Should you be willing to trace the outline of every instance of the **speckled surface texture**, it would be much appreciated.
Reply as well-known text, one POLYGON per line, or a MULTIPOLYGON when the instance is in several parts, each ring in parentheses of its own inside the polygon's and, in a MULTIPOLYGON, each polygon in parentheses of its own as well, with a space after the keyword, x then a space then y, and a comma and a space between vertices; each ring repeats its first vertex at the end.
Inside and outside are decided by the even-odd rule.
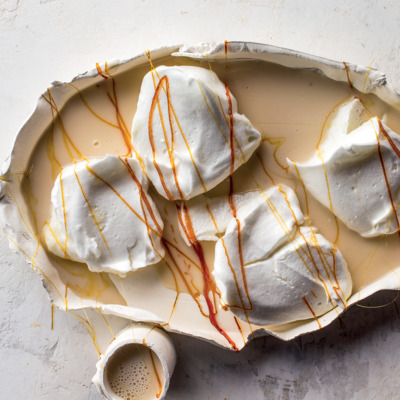
MULTIPOLYGON (((204 41, 242 40, 268 43, 333 59, 372 67, 382 70, 396 89, 400 91, 400 4, 396 1, 354 0, 350 1, 242 0, 217 1, 205 0, 166 1, 148 0, 122 0, 115 2, 97 0, 1 0, 0 5, 0 52, 1 56, 0 105, 1 138, 0 161, 4 160, 11 148, 13 138, 34 107, 39 94, 54 80, 65 81, 93 67, 96 62, 128 57, 144 50, 175 43, 196 43, 204 41)), ((343 317, 324 330, 285 343, 271 337, 257 339, 237 355, 192 338, 173 335, 179 359, 167 399, 176 400, 307 399, 398 399, 400 387, 399 371, 400 359, 400 300, 395 292, 382 292, 361 304, 375 307, 370 309, 354 306, 343 317)), ((51 307, 39 278, 19 255, 11 253, 5 238, 0 235, 0 330, 0 399, 20 399, 67 400, 102 399, 90 382, 98 356, 91 337, 75 317, 62 311, 55 311, 53 331, 51 327, 51 307)), ((89 318, 100 326, 102 317, 91 311, 89 318)), ((123 327, 124 322, 112 317, 113 328, 123 327)), ((104 344, 111 339, 105 335, 104 344)))

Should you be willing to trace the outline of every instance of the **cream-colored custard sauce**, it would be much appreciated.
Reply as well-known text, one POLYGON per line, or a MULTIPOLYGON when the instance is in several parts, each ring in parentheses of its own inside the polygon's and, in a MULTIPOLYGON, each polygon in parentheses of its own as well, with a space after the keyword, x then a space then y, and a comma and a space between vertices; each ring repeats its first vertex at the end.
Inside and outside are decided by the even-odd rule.
MULTIPOLYGON (((366 239, 351 231, 335 219, 334 215, 305 192, 300 182, 287 169, 286 156, 295 161, 304 161, 312 155, 324 130, 329 124, 336 107, 352 96, 360 96, 370 111, 382 118, 385 114, 385 122, 393 131, 400 132, 400 113, 373 95, 364 95, 345 83, 333 81, 312 70, 296 70, 261 61, 199 62, 183 58, 152 59, 153 65, 194 65, 211 68, 228 87, 237 100, 239 112, 245 115, 262 134, 263 142, 250 160, 233 174, 234 191, 266 189, 275 184, 286 184, 296 191, 303 212, 326 238, 337 245, 346 260, 353 279, 353 294, 400 265, 399 236, 395 235, 366 239)), ((165 223, 164 236, 167 249, 166 261, 132 274, 124 279, 89 272, 84 264, 75 263, 50 256, 67 288, 83 298, 99 299, 104 303, 122 304, 157 311, 167 325, 175 320, 187 327, 181 330, 205 337, 201 330, 208 329, 222 335, 227 346, 242 347, 247 335, 257 328, 234 318, 230 312, 219 308, 219 293, 212 278, 214 243, 201 243, 205 258, 205 266, 200 262, 198 254, 184 243, 179 233, 176 206, 150 190, 165 223), (204 298, 208 296, 215 314, 220 331, 210 318, 210 305, 204 298), (193 315, 175 315, 191 309, 193 315), (167 302, 165 298, 172 290, 175 294, 167 302), (158 279, 165 290, 153 285, 158 279), (210 277, 205 278, 205 267, 210 277)), ((53 113, 53 123, 43 135, 33 152, 28 169, 29 173, 23 183, 36 231, 40 236, 44 225, 50 218, 50 196, 53 183, 62 166, 90 157, 101 157, 108 153, 124 156, 129 153, 128 141, 133 117, 135 112, 142 78, 151 68, 150 62, 120 74, 111 71, 101 71, 104 76, 103 81, 79 92, 60 110, 52 100, 51 91, 44 95, 53 113)), ((225 190, 226 183, 214 189, 215 193, 225 190)))

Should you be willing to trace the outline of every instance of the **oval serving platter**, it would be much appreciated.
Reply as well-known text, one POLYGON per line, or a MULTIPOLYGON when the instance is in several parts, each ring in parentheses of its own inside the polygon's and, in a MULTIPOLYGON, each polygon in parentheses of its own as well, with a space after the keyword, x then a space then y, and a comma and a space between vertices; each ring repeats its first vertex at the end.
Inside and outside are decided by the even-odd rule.
MULTIPOLYGON (((183 242, 173 216, 175 207, 161 198, 156 201, 159 208, 168 216, 165 231, 172 246, 170 256, 176 261, 166 266, 164 262, 133 273, 124 278, 89 271, 86 265, 60 259, 47 251, 41 234, 44 224, 50 219, 50 194, 54 180, 62 167, 84 157, 104 156, 108 153, 125 155, 142 79, 153 65, 193 65, 211 69, 227 84, 237 100, 239 112, 246 115, 263 136, 263 143, 248 163, 248 167, 264 184, 265 189, 273 184, 265 176, 271 176, 274 183, 289 185, 296 191, 303 211, 308 201, 311 221, 331 242, 338 236, 337 246, 347 261, 353 281, 353 292, 348 302, 349 306, 382 289, 400 289, 400 258, 397 254, 399 236, 393 235, 384 239, 363 239, 340 223, 337 228, 333 215, 300 187, 288 171, 286 157, 303 161, 312 154, 333 110, 345 100, 353 96, 362 97, 365 103, 396 132, 400 132, 400 97, 386 81, 385 75, 375 70, 325 59, 263 44, 239 42, 216 43, 194 46, 171 46, 144 53, 128 60, 99 65, 93 70, 77 77, 68 83, 55 82, 39 99, 36 109, 17 135, 11 153, 1 173, 0 225, 12 248, 22 253, 34 270, 40 274, 53 302, 62 309, 99 308, 102 312, 137 321, 156 323, 168 330, 197 337, 228 348, 241 349, 254 336, 270 334, 287 341, 301 334, 322 328, 338 317, 343 310, 336 308, 317 318, 277 325, 259 326, 241 321, 219 306, 218 292, 213 293, 217 321, 224 333, 215 328, 210 319, 204 292, 203 276, 194 251, 183 242)), ((245 170, 240 168, 233 174, 243 190, 250 190, 245 170)), ((208 268, 211 273, 213 260, 213 246, 204 242, 208 268)))

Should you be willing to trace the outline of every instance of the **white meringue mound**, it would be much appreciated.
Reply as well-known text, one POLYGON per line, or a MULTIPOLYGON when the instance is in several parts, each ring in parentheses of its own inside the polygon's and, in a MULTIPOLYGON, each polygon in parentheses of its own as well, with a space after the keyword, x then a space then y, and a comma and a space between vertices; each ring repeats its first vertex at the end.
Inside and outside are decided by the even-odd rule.
MULTIPOLYGON (((400 159, 382 131, 377 117, 368 118, 368 114, 359 99, 354 98, 340 107, 320 146, 320 156, 317 150, 312 158, 305 162, 301 163, 288 162, 294 175, 297 176, 297 170, 308 191, 319 201, 328 208, 349 228, 357 232, 362 236, 369 237, 395 233, 398 228, 392 205, 392 201, 395 206, 397 215, 400 220, 398 208, 400 197, 400 159), (382 157, 385 170, 383 170, 379 151, 382 157), (390 189, 385 178, 385 173, 390 189)), ((381 124, 395 146, 400 150, 400 136, 382 122, 381 124)))
POLYGON ((52 213, 50 223, 44 226, 43 232, 47 248, 57 256, 87 264, 89 269, 94 272, 110 272, 124 277, 127 273, 158 262, 165 252, 160 242, 159 228, 163 229, 163 223, 153 201, 147 194, 148 182, 135 158, 120 158, 109 154, 105 158, 79 162, 63 168, 56 180, 51 195, 52 213), (150 210, 146 207, 140 196, 147 197, 150 210), (139 185, 133 179, 132 172, 138 181, 139 185), (157 222, 158 228, 152 218, 152 213, 157 222), (132 171, 122 161, 127 161, 132 171))
MULTIPOLYGON (((202 241, 217 241, 222 233, 224 233, 232 216, 232 210, 229 201, 229 195, 208 196, 209 192, 198 196, 186 202, 186 209, 190 216, 190 220, 193 231, 197 240, 202 241)), ((259 194, 259 191, 251 191, 234 193, 232 197, 237 210, 259 194)), ((185 226, 185 230, 190 229, 186 225, 186 221, 183 208, 180 209, 181 216, 180 220, 185 226)), ((182 237, 185 241, 187 245, 191 246, 180 223, 179 228, 182 237)))
MULTIPOLYGON (((186 200, 209 190, 229 176, 231 167, 231 152, 229 104, 225 86, 214 72, 200 67, 178 66, 169 67, 161 66, 148 73, 143 79, 136 112, 132 127, 132 144, 139 155, 143 158, 148 177, 161 195, 170 200, 186 200), (165 77, 155 106, 153 117, 151 121, 155 148, 155 164, 153 157, 153 150, 149 136, 149 126, 150 112, 157 85, 165 77), (177 185, 175 181, 174 169, 176 173, 177 185), (167 93, 170 97, 170 103, 167 99, 167 93), (169 192, 163 187, 163 182, 169 192), (171 167, 174 162, 175 168, 171 167)), ((246 117, 237 113, 237 105, 234 96, 230 93, 232 105, 234 141, 234 170, 247 161, 259 145, 261 140, 261 135, 252 125, 246 117)))
POLYGON ((346 299, 350 296, 352 288, 351 278, 345 261, 338 249, 329 242, 312 227, 299 227, 304 220, 297 198, 292 189, 284 186, 269 189, 238 210, 237 217, 240 224, 244 274, 239 253, 237 222, 233 217, 229 223, 225 235, 216 243, 214 274, 217 285, 221 291, 223 301, 233 314, 242 320, 258 325, 278 324, 307 319, 322 315, 336 306, 346 307, 346 299), (246 294, 245 279, 247 284, 246 294))

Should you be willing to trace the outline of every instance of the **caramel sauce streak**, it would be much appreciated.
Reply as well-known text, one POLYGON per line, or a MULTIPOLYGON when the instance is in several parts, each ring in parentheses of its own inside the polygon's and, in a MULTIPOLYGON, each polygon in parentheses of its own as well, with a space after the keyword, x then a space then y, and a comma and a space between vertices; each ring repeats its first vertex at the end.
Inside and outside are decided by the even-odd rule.
POLYGON ((67 312, 68 310, 68 289, 69 287, 68 282, 65 286, 65 293, 64 297, 65 301, 65 306, 67 312))
POLYGON ((320 324, 319 320, 314 311, 307 300, 305 296, 302 297, 302 298, 307 307, 310 311, 314 318, 318 324, 319 328, 322 329, 321 322, 320 324))
POLYGON ((111 334, 113 339, 112 339, 110 343, 111 343, 115 340, 115 336, 113 331, 103 312, 101 310, 97 305, 97 299, 96 301, 96 309, 101 316, 105 322, 111 334))
POLYGON ((159 94, 162 87, 162 81, 160 80, 159 84, 158 84, 154 94, 150 110, 149 121, 148 126, 149 140, 151 145, 153 158, 153 163, 157 171, 162 185, 167 197, 170 201, 174 200, 172 195, 166 185, 163 174, 156 160, 156 151, 153 134, 153 125, 152 123, 156 104, 157 104, 159 94))
MULTIPOLYGON (((163 231, 156 218, 147 196, 143 189, 143 188, 136 176, 129 163, 127 159, 122 159, 120 156, 119 158, 124 165, 125 165, 128 172, 134 181, 138 188, 140 197, 144 202, 146 206, 147 211, 150 215, 151 218, 159 233, 160 234, 162 235, 162 231, 163 231)), ((142 210, 143 214, 144 216, 145 214, 145 210, 142 210)))
MULTIPOLYGON (((215 283, 211 279, 208 267, 206 263, 202 247, 200 243, 197 239, 195 235, 190 216, 185 201, 182 205, 183 209, 185 222, 184 223, 180 217, 181 226, 188 240, 193 247, 198 257, 203 270, 204 291, 203 292, 209 311, 209 318, 211 323, 227 340, 235 351, 239 351, 236 345, 233 341, 228 335, 220 326, 217 321, 216 316, 217 312, 212 303, 209 296, 209 292, 215 290, 215 283)), ((181 215, 178 211, 179 217, 181 215)))
MULTIPOLYGON (((195 161, 191 150, 178 118, 172 103, 168 100, 168 110, 171 128, 171 130, 173 129, 172 122, 172 118, 170 114, 171 110, 174 117, 174 119, 177 125, 183 140, 187 149, 193 165, 197 174, 204 191, 208 191, 195 161)), ((161 78, 160 77, 157 71, 154 67, 151 60, 150 52, 145 52, 148 58, 151 66, 151 71, 154 87, 156 91, 157 86, 155 81, 154 72, 160 81, 164 78, 168 78, 165 76, 161 78)), ((162 88, 168 99, 169 99, 169 88, 165 89, 162 84, 162 88)), ((163 121, 160 106, 159 111, 162 125, 164 128, 164 123, 163 121)), ((159 107, 159 100, 156 101, 159 107)), ((169 149, 169 146, 166 148, 169 149)), ((166 142, 167 144, 167 137, 166 142)), ((183 199, 183 197, 180 198, 183 199)))
POLYGON ((51 306, 51 330, 54 330, 54 304, 52 301, 51 306))
POLYGON ((284 145, 285 141, 285 139, 280 137, 267 137, 264 133, 263 143, 264 141, 274 147, 273 154, 274 160, 278 167, 286 172, 287 175, 289 168, 288 166, 284 166, 280 161, 277 155, 277 153, 282 146, 284 145))
POLYGON ((272 177, 267 170, 267 169, 264 164, 260 154, 259 153, 258 148, 255 152, 255 154, 263 170, 263 171, 270 181, 271 181, 272 185, 275 185, 274 179, 272 177))
MULTIPOLYGON (((332 272, 330 266, 330 264, 327 260, 319 244, 315 234, 314 229, 312 229, 312 233, 311 240, 317 252, 320 261, 327 277, 330 285, 336 294, 339 289, 335 287, 332 280, 332 272)), ((329 302, 331 302, 334 308, 332 301, 328 288, 327 284, 324 278, 323 278, 313 255, 309 244, 302 233, 300 233, 305 243, 307 251, 305 251, 306 255, 312 263, 316 271, 318 279, 323 285, 329 302)), ((338 296, 345 309, 347 308, 347 304, 344 298, 343 300, 339 294, 338 296)), ((330 253, 334 259, 333 264, 336 262, 334 253, 330 253)), ((334 275, 333 280, 338 281, 336 276, 334 275)))
POLYGON ((102 70, 99 64, 100 63, 96 63, 96 68, 98 72, 99 75, 103 78, 107 80, 108 78, 108 76, 104 75, 102 70))
POLYGON ((377 119, 379 126, 380 130, 384 136, 388 141, 393 150, 400 159, 400 151, 393 141, 392 139, 384 128, 379 118, 377 119))
POLYGON ((374 62, 375 58, 373 58, 370 64, 367 69, 366 75, 364 81, 363 87, 361 93, 362 91, 362 95, 366 94, 365 93, 366 86, 368 79, 372 63, 374 62))
MULTIPOLYGON (((316 282, 320 282, 323 286, 327 295, 328 299, 334 307, 326 282, 323 278, 312 253, 308 242, 304 235, 299 231, 300 234, 305 244, 305 249, 303 246, 293 247, 302 262, 316 282), (307 261, 307 258, 315 270, 315 274, 312 270, 307 261)), ((267 204, 284 231, 289 238, 291 243, 293 241, 295 233, 290 231, 283 219, 274 205, 256 181, 254 177, 252 177, 260 193, 264 198, 266 200, 267 204)), ((320 248, 314 232, 312 230, 313 236, 312 240, 317 251, 327 276, 331 283, 334 288, 329 271, 330 267, 321 249, 320 248), (328 264, 328 267, 325 265, 328 264)), ((339 296, 338 296, 344 305, 346 307, 345 301, 339 296)), ((336 276, 333 280, 337 280, 336 276)), ((290 204, 288 204, 288 205, 291 210, 290 204)))
MULTIPOLYGON (((235 160, 234 137, 235 139, 234 130, 234 122, 232 100, 231 96, 230 91, 227 85, 225 84, 226 95, 228 103, 229 128, 230 134, 230 163, 229 186, 229 203, 232 213, 233 218, 235 218, 237 227, 237 237, 240 266, 243 283, 244 288, 249 305, 250 310, 249 311, 253 309, 253 304, 250 295, 248 287, 247 278, 243 259, 242 240, 241 226, 240 221, 237 217, 237 211, 234 203, 234 199, 233 195, 234 191, 233 184, 233 176, 235 160)), ((247 312, 242 301, 243 310, 247 321, 251 330, 251 324, 247 312)), ((237 288, 240 293, 240 289, 237 284, 237 288)), ((239 295, 240 300, 242 295, 239 295)))
MULTIPOLYGON (((179 193, 179 197, 183 200, 185 198, 180 188, 179 181, 178 182, 177 172, 173 155, 174 147, 174 131, 172 118, 171 113, 171 102, 169 84, 169 80, 167 76, 163 76, 160 80, 157 87, 163 87, 164 81, 166 86, 165 91, 167 99, 168 116, 170 128, 171 136, 171 145, 169 145, 168 139, 165 126, 163 119, 161 108, 159 100, 159 96, 160 90, 156 89, 156 94, 158 91, 157 100, 157 104, 164 134, 164 137, 166 142, 167 150, 173 174, 175 185, 179 193)), ((152 124, 152 120, 149 119, 149 125, 152 124)))
MULTIPOLYGON (((199 79, 198 81, 198 85, 204 101, 210 114, 212 117, 218 129, 228 146, 230 145, 230 143, 228 139, 225 135, 223 128, 220 125, 215 114, 212 109, 202 88, 199 79)), ((229 126, 230 120, 229 122, 229 117, 226 117, 220 98, 216 92, 215 96, 217 97, 220 107, 222 114, 223 114, 227 124, 229 128, 229 126)), ((238 142, 236 136, 234 139, 237 147, 240 151, 243 162, 245 161, 245 157, 242 149, 239 142, 238 142)))
POLYGON ((54 112, 57 117, 57 121, 59 125, 62 134, 62 138, 64 142, 67 151, 68 151, 71 161, 74 161, 75 159, 71 150, 70 147, 71 146, 73 150, 79 158, 84 159, 85 158, 73 141, 67 132, 59 110, 51 93, 50 89, 47 90, 48 95, 48 99, 44 94, 42 97, 50 106, 52 110, 52 114, 54 112))
POLYGON ((82 194, 88 207, 93 220, 101 236, 111 258, 112 258, 111 250, 110 249, 106 239, 105 238, 99 223, 94 213, 94 211, 86 195, 84 190, 77 173, 75 168, 74 173, 78 184, 79 184, 82 194))
MULTIPOLYGON (((63 184, 62 175, 63 170, 61 170, 59 175, 60 185, 62 200, 63 215, 64 221, 65 234, 64 253, 66 259, 68 256, 67 246, 68 238, 67 218, 66 213, 65 200, 63 184)), ((52 231, 53 236, 55 237, 54 233, 52 231)))
POLYGON ((240 288, 236 273, 231 262, 230 256, 228 250, 227 250, 224 238, 220 231, 216 222, 216 220, 209 206, 208 202, 206 202, 206 207, 209 214, 212 220, 213 224, 217 231, 220 237, 221 243, 224 249, 225 255, 233 277, 241 305, 229 304, 229 307, 234 308, 232 307, 238 308, 244 310, 250 311, 252 310, 252 306, 249 298, 248 300, 250 304, 249 308, 244 305, 244 301, 240 288))
POLYGON ((234 320, 239 332, 240 332, 244 345, 246 345, 246 340, 244 336, 243 331, 236 316, 233 316, 234 320))
POLYGON ((353 85, 350 79, 349 73, 349 69, 346 62, 343 62, 343 64, 345 68, 348 84, 350 88, 353 88, 353 85))
POLYGON ((396 223, 397 229, 399 235, 400 237, 400 226, 396 208, 394 202, 393 196, 391 190, 390 183, 387 174, 386 169, 383 158, 378 132, 376 132, 375 126, 372 124, 374 128, 377 142, 377 150, 383 173, 387 189, 388 195, 392 208, 394 218, 396 223))
POLYGON ((120 131, 126 147, 127 151, 126 157, 132 154, 132 150, 134 152, 144 173, 145 173, 144 165, 142 160, 134 148, 131 141, 131 134, 122 116, 118 102, 118 99, 116 91, 116 82, 114 78, 111 74, 108 68, 108 64, 106 61, 105 66, 105 75, 102 70, 98 63, 96 65, 99 75, 103 78, 107 80, 109 78, 111 79, 112 93, 107 92, 107 96, 113 106, 115 110, 115 114, 117 123, 117 126, 120 131))
MULTIPOLYGON (((89 333, 92 338, 94 344, 100 358, 101 354, 99 347, 98 348, 96 337, 94 328, 89 319, 85 309, 82 304, 82 306, 81 309, 85 315, 85 318, 79 317, 81 318, 78 318, 83 324, 89 333)), ((74 316, 78 317, 77 314, 71 311, 71 312, 74 316)), ((82 303, 82 299, 81 297, 81 301, 82 303)))
MULTIPOLYGON (((201 304, 198 298, 191 288, 184 275, 179 267, 179 265, 176 261, 168 245, 162 237, 162 242, 168 254, 168 255, 179 274, 184 283, 186 288, 190 295, 197 304, 198 307, 200 312, 203 316, 208 318, 210 316, 205 313, 201 304)), ((171 267, 169 267, 171 271, 172 271, 171 267)), ((167 263, 166 261, 167 265, 170 265, 167 263)), ((176 305, 176 300, 175 303, 176 305)))
POLYGON ((149 347, 148 350, 150 355, 152 366, 152 367, 154 370, 157 382, 158 390, 156 390, 156 398, 158 399, 160 396, 162 392, 162 383, 157 369, 155 363, 154 359, 153 352, 149 347))
POLYGON ((225 58, 225 68, 229 67, 228 66, 228 55, 229 45, 227 40, 224 41, 225 58))
MULTIPOLYGON (((87 163, 86 167, 89 172, 105 185, 114 193, 116 194, 116 195, 129 209, 141 222, 147 225, 145 219, 140 216, 137 212, 114 187, 108 182, 103 178, 96 173, 87 163)), ((154 233, 159 235, 159 232, 151 228, 154 233)))
POLYGON ((120 130, 120 126, 112 123, 99 115, 99 114, 95 112, 83 95, 80 89, 77 87, 72 83, 68 83, 71 87, 75 89, 82 102, 84 105, 89 111, 93 116, 102 122, 111 127, 120 130))

